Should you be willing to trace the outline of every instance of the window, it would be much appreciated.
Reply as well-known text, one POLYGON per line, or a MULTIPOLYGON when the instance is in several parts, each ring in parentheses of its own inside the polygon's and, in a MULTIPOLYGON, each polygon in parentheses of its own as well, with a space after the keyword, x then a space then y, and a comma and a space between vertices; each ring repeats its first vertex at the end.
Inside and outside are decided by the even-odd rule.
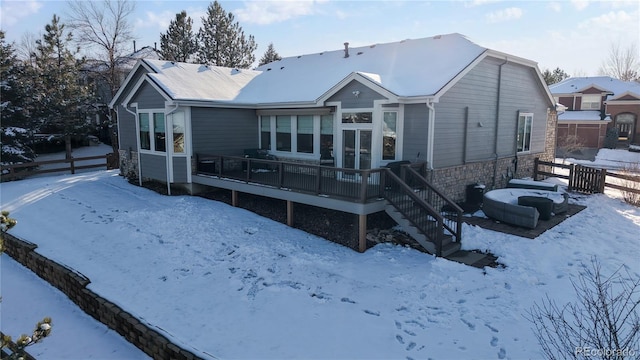
POLYGON ((140 148, 146 150, 151 150, 150 138, 149 114, 145 113, 141 113, 139 116, 139 126, 140 130, 139 134, 140 140, 140 148))
POLYGON ((287 116, 278 115, 276 118, 276 150, 281 151, 291 151, 291 116, 287 116))
POLYGON ((184 138, 185 130, 185 125, 184 112, 179 111, 172 114, 173 126, 173 149, 174 153, 185 153, 185 136, 184 138))
POLYGON ((362 112, 358 113, 342 113, 342 123, 344 124, 355 123, 372 123, 372 113, 370 112, 362 112))
POLYGON ((581 108, 583 110, 600 110, 601 106, 600 104, 601 100, 601 95, 582 95, 582 99, 581 108))
POLYGON ((314 153, 313 140, 313 115, 306 115, 304 116, 297 116, 297 152, 306 153, 314 153))
POLYGON ((525 152, 530 151, 531 132, 533 113, 520 113, 518 118, 517 137, 517 152, 525 152))
POLYGON ((320 140, 320 154, 321 160, 328 160, 333 158, 333 115, 321 115, 320 140))
POLYGON ((164 152, 166 151, 166 144, 165 139, 166 137, 164 113, 154 113, 154 131, 155 147, 155 151, 159 151, 164 152))
MULTIPOLYGON (((139 135, 140 139, 140 149, 145 150, 162 152, 166 152, 166 141, 165 118, 164 113, 139 113, 138 118, 140 131, 139 135)), ((184 117, 183 119, 182 134, 184 134, 184 117)), ((184 135, 182 138, 182 146, 184 149, 184 135)))
POLYGON ((271 149, 271 125, 270 116, 262 116, 260 117, 261 121, 261 126, 260 145, 262 149, 269 150, 271 149))
POLYGON ((383 139, 382 146, 383 146, 382 153, 383 155, 382 160, 396 160, 396 148, 397 126, 397 112, 383 112, 383 139))

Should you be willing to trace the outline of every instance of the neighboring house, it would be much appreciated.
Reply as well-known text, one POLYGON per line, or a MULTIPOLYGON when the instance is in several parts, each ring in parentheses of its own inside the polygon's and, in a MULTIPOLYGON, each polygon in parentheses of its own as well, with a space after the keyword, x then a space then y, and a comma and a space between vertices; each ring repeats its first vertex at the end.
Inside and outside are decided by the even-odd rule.
POLYGON ((558 112, 557 146, 561 148, 567 146, 569 142, 577 142, 588 148, 598 149, 603 147, 606 134, 608 128, 617 128, 619 136, 619 145, 624 146, 634 143, 640 143, 640 129, 638 122, 640 115, 640 84, 636 82, 627 82, 604 76, 598 77, 579 77, 566 79, 559 83, 552 84, 549 88, 557 103, 562 106, 558 112))
MULTIPOLYGON (((202 184, 279 198, 348 212, 359 216, 359 247, 361 251, 367 214, 385 210, 385 203, 367 185, 383 181, 378 168, 396 165, 400 160, 426 164, 426 177, 449 198, 462 202, 469 184, 482 183, 490 188, 503 187, 510 178, 532 176, 535 157, 552 160, 555 149, 555 110, 554 101, 535 62, 481 47, 458 33, 427 38, 352 48, 346 42, 344 49, 290 57, 249 70, 140 59, 109 106, 117 109, 122 173, 184 186, 194 191, 202 184), (220 157, 212 176, 201 171, 200 164, 205 155, 244 156, 246 149, 265 149, 289 166, 310 166, 302 173, 312 173, 320 164, 338 168, 331 176, 338 184, 366 184, 358 201, 293 191, 291 186, 268 186, 226 179, 220 172, 231 160, 220 157)), ((319 189, 328 182, 318 177, 315 184, 319 189)))
MULTIPOLYGON (((113 98, 110 87, 105 78, 109 68, 107 63, 103 60, 88 59, 83 69, 85 83, 92 85, 98 101, 95 105, 99 110, 96 114, 95 125, 99 125, 106 124, 108 113, 108 105, 113 98)), ((134 52, 128 55, 118 58, 117 63, 117 75, 120 83, 123 83, 129 73, 140 59, 149 59, 158 60, 160 57, 156 49, 149 46, 142 47, 141 49, 135 49, 135 41, 134 44, 134 52)), ((109 141, 109 133, 105 127, 98 136, 104 141, 109 141)))

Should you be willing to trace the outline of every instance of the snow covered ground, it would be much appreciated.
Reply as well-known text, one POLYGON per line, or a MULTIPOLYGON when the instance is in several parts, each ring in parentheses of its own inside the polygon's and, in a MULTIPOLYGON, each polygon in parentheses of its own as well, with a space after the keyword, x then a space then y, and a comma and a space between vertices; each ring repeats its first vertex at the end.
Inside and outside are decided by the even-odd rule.
MULTIPOLYGON (((538 358, 542 356, 529 322, 522 316, 546 295, 560 303, 576 300, 570 282, 595 255, 607 274, 625 265, 634 276, 640 276, 640 209, 625 204, 615 192, 590 196, 573 196, 572 201, 588 208, 532 240, 465 225, 463 232, 463 249, 491 250, 507 268, 478 269, 398 246, 383 243, 362 254, 239 208, 197 197, 182 196, 166 197, 128 183, 114 171, 99 171, 81 174, 45 177, 1 184, 1 206, 20 222, 11 232, 39 245, 38 252, 79 271, 91 279, 90 288, 146 321, 163 328, 174 341, 208 359, 210 353, 219 358, 399 359, 538 358)), ((13 335, 34 327, 34 319, 5 314, 20 314, 26 305, 20 282, 4 280, 21 271, 2 254, 2 330, 13 335)), ((55 323, 51 337, 31 349, 39 359, 66 357, 57 348, 73 346, 62 340, 83 335, 85 331, 62 326, 68 318, 51 313, 55 323)), ((119 347, 118 353, 106 354, 98 347, 77 349, 78 358, 113 358, 141 357, 119 347)), ((105 333, 104 340, 119 345, 105 333)))

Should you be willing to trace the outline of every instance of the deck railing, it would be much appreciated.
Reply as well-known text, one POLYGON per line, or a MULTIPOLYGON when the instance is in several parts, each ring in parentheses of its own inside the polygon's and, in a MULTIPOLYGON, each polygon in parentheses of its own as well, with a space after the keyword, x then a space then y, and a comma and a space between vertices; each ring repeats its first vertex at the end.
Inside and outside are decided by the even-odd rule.
POLYGON ((281 189, 287 189, 317 195, 324 195, 342 198, 361 203, 381 198, 383 194, 381 186, 381 174, 386 169, 375 169, 363 170, 339 168, 310 164, 272 160, 218 155, 208 155, 198 154, 197 159, 197 167, 196 172, 200 174, 217 176, 222 178, 275 187, 281 189))

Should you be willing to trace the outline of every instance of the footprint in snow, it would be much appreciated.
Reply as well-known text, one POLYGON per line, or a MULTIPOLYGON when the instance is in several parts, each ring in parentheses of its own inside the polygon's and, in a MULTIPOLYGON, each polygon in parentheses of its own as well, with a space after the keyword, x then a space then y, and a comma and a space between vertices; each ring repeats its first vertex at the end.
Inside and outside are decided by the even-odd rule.
POLYGON ((499 352, 498 353, 498 358, 501 359, 505 359, 506 357, 506 350, 504 348, 500 348, 499 352))
POLYGON ((376 316, 380 316, 380 312, 373 311, 369 310, 363 310, 365 313, 371 315, 376 316))
POLYGON ((355 304, 357 303, 349 298, 345 297, 343 297, 342 299, 341 297, 341 302, 355 304))
POLYGON ((496 328, 487 323, 483 324, 492 331, 492 332, 497 333, 500 331, 496 328))
POLYGON ((496 337, 492 337, 491 342, 490 340, 490 344, 492 347, 496 347, 498 343, 498 338, 496 337))
POLYGON ((473 323, 469 322, 466 320, 465 319, 461 319, 462 322, 467 325, 470 330, 475 330, 475 325, 473 323))
POLYGON ((252 235, 258 232, 258 228, 250 227, 249 228, 245 228, 244 231, 246 233, 252 235))
POLYGON ((415 348, 417 344, 415 342, 411 342, 407 345, 406 350, 407 351, 409 351, 415 348))
POLYGON ((396 335, 396 339, 399 343, 404 345, 405 344, 404 340, 401 335, 396 335))

